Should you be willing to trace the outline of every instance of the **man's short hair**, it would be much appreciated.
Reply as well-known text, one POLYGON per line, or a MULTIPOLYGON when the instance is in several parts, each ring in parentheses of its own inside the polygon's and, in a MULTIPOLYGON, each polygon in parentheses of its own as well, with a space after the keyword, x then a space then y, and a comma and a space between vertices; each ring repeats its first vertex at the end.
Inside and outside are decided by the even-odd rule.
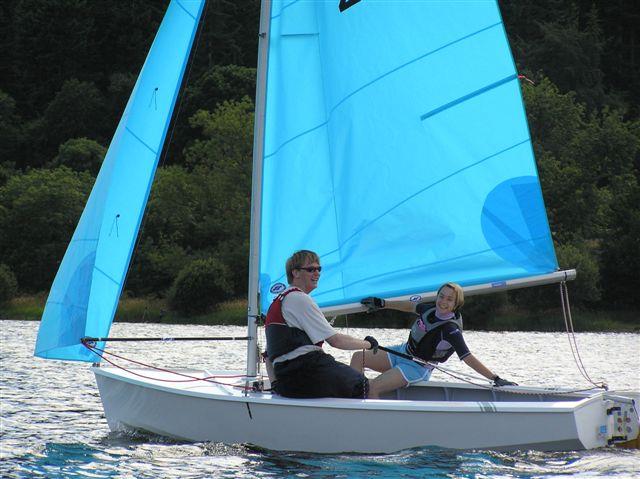
POLYGON ((308 263, 320 263, 319 256, 315 252, 308 250, 299 250, 294 253, 286 262, 286 271, 288 283, 291 284, 293 281, 293 269, 299 269, 308 263))

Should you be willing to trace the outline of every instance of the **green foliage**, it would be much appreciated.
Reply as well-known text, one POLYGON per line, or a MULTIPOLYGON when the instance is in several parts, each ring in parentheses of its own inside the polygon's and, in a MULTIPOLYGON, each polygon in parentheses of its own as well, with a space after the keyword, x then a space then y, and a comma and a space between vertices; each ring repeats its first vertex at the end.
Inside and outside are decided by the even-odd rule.
POLYGON ((611 226, 607 233, 604 243, 606 247, 602 256, 602 282, 608 304, 639 308, 640 304, 640 235, 640 186, 637 179, 629 177, 625 186, 618 185, 622 191, 617 197, 612 206, 611 226))
POLYGON ((21 146, 23 139, 23 132, 21 126, 21 120, 16 111, 16 104, 14 99, 8 94, 0 89, 0 164, 6 168, 14 164, 22 162, 22 157, 21 146))
POLYGON ((25 174, 12 176, 0 190, 0 250, 2 254, 1 262, 5 263, 13 270, 22 289, 26 291, 38 291, 49 287, 74 230, 89 193, 93 180, 87 173, 78 173, 64 167, 51 170, 32 170, 25 174))
POLYGON ((33 131, 36 136, 32 139, 34 148, 33 153, 35 157, 40 157, 42 161, 50 160, 61 143, 73 138, 86 137, 100 141, 105 139, 105 122, 107 110, 103 95, 92 82, 82 82, 72 79, 65 82, 61 89, 47 107, 41 120, 33 131))
POLYGON ((96 141, 85 138, 75 138, 67 141, 59 147, 58 154, 53 160, 50 165, 52 167, 65 166, 76 171, 87 171, 95 177, 99 170, 107 150, 96 141))
POLYGON ((253 104, 247 96, 238 101, 226 101, 212 113, 202 110, 198 111, 189 121, 194 128, 200 128, 207 140, 198 140, 186 151, 186 160, 189 165, 204 165, 225 170, 232 174, 237 173, 242 176, 250 170, 253 141, 253 104))
POLYGON ((203 313, 210 309, 214 309, 220 303, 230 298, 232 291, 232 286, 229 281, 226 267, 217 259, 211 257, 204 259, 196 259, 182 269, 178 275, 172 287, 169 298, 171 307, 180 312, 189 315, 203 313))
POLYGON ((14 274, 8 266, 4 264, 0 263, 0 303, 3 303, 14 298, 16 296, 18 289, 18 285, 17 280, 14 274))
MULTIPOLYGON (((212 112, 219 108, 224 102, 241 102, 244 97, 253 98, 255 90, 256 69, 235 65, 215 65, 206 70, 185 89, 180 107, 181 117, 191 119, 200 110, 212 112)), ((173 136, 168 155, 172 160, 181 159, 182 153, 186 146, 194 141, 192 129, 185 121, 176 121, 173 136)))
POLYGON ((162 297, 166 297, 169 289, 181 270, 191 259, 182 247, 174 243, 167 242, 156 245, 151 238, 147 238, 136 248, 135 259, 132 264, 127 280, 127 290, 137 295, 150 295, 162 297))
POLYGON ((577 274, 576 279, 567 285, 570 291, 570 298, 571 304, 579 307, 584 306, 593 305, 600 301, 602 293, 601 288, 599 261, 598 255, 599 251, 595 244, 583 242, 583 243, 561 245, 557 247, 556 251, 561 269, 577 269, 577 274))

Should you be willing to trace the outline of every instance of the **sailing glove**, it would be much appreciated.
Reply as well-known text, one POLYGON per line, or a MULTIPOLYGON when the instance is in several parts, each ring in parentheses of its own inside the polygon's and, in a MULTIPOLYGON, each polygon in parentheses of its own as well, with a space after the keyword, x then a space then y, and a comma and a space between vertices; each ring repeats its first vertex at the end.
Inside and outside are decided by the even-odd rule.
POLYGON ((371 336, 367 336, 363 339, 366 341, 370 343, 372 347, 368 348, 373 351, 373 355, 377 353, 379 344, 377 340, 371 336))
POLYGON ((368 297, 361 300, 361 304, 367 307, 367 311, 368 313, 376 311, 385 308, 385 300, 380 298, 374 297, 368 297))
POLYGON ((514 382, 503 379, 496 375, 493 381, 494 381, 493 385, 497 387, 506 386, 517 386, 518 384, 514 382))

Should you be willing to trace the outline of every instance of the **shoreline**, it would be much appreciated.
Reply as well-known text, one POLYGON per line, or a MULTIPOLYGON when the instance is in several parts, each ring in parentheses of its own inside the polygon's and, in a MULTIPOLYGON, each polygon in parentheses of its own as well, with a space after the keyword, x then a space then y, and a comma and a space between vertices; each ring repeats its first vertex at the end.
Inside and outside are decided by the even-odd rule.
MULTIPOLYGON (((237 299, 220 304, 217 309, 201 315, 185 316, 168 308, 165 300, 157 298, 125 298, 120 301, 114 322, 169 324, 215 325, 246 325, 246 300, 237 299)), ((470 314, 464 317, 466 329, 477 331, 522 331, 553 332, 566 331, 564 319, 560 310, 556 308, 545 311, 532 312, 520 310, 501 311, 482 315, 470 314)), ((614 311, 574 310, 572 315, 575 332, 601 332, 640 333, 640 311, 614 311)), ((386 310, 372 314, 360 313, 337 317, 332 321, 335 327, 408 329, 413 320, 412 314, 386 310)), ((0 320, 39 321, 47 298, 42 294, 19 297, 0 306, 0 320)))

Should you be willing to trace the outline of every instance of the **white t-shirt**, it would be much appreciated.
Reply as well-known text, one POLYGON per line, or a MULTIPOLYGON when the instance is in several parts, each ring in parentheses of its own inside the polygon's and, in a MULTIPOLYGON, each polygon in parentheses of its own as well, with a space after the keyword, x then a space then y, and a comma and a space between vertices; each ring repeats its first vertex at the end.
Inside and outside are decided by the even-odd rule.
POLYGON ((288 326, 297 328, 303 330, 314 344, 308 345, 301 346, 290 352, 280 356, 274 360, 274 364, 293 359, 304 354, 314 351, 322 350, 320 346, 315 346, 315 343, 323 341, 337 333, 328 322, 313 299, 307 294, 301 291, 293 291, 286 296, 282 303, 282 314, 284 319, 288 326))

